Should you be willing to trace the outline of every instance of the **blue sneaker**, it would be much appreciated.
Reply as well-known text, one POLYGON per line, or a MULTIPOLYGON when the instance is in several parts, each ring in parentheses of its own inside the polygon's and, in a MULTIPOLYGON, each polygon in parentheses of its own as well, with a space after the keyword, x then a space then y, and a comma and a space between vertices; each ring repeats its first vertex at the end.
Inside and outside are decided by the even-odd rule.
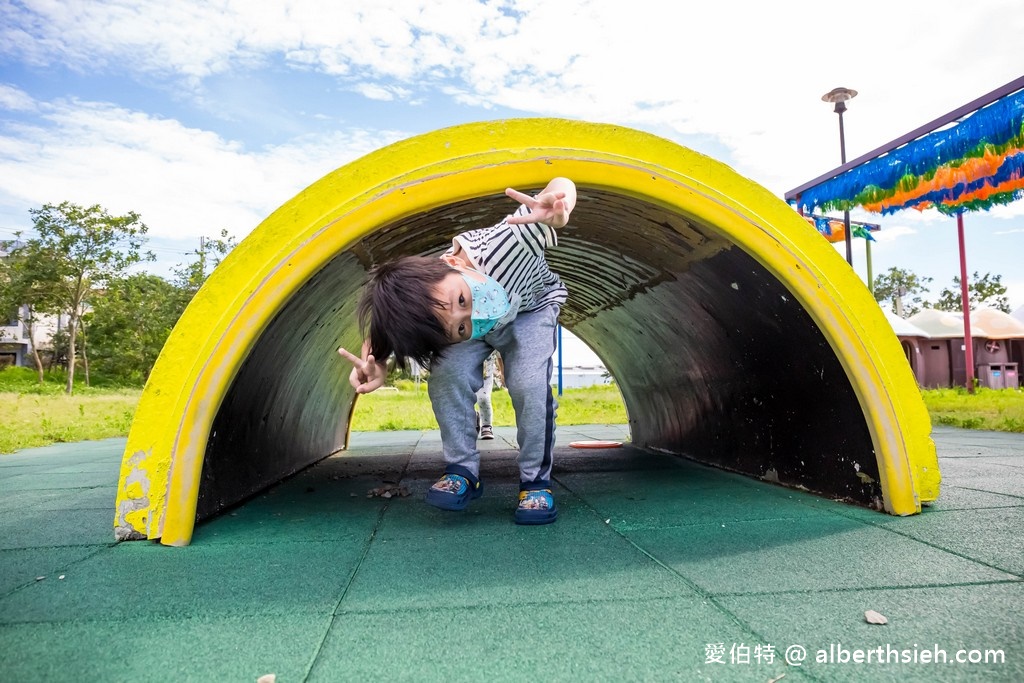
POLYGON ((558 512, 550 489, 519 491, 519 502, 515 512, 515 523, 522 525, 539 525, 551 523, 556 520, 558 512))
POLYGON ((435 507, 446 510, 457 511, 464 510, 471 499, 479 498, 482 493, 482 485, 479 481, 472 483, 467 477, 456 474, 446 473, 429 489, 426 495, 426 502, 435 507))

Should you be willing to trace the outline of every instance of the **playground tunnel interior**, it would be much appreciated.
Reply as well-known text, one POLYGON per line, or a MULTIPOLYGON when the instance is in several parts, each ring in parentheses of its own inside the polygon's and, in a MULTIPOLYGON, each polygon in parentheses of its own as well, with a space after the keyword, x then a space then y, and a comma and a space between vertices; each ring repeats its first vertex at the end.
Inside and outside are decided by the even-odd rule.
MULTIPOLYGON (((880 506, 879 478, 870 436, 855 395, 832 348, 794 295, 751 256, 694 219, 613 191, 583 186, 570 224, 560 231, 558 246, 550 250, 547 259, 571 292, 560 322, 589 345, 603 361, 619 387, 627 409, 633 445, 660 450, 864 504, 880 506)), ((290 470, 333 452, 356 399, 346 380, 349 368, 332 354, 339 342, 354 350, 360 345, 354 308, 367 272, 374 265, 403 255, 440 253, 459 230, 498 222, 511 208, 506 196, 495 195, 449 205, 386 226, 334 257, 296 293, 265 330, 232 384, 217 415, 207 447, 198 512, 202 518, 265 486, 266 473, 299 453, 290 470)))

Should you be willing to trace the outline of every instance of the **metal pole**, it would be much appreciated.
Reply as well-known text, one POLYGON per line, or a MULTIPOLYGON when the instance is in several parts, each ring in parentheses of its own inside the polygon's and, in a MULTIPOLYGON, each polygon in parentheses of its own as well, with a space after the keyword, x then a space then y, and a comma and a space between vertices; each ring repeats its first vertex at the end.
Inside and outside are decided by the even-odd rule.
POLYGON ((874 295, 873 271, 872 264, 871 241, 866 239, 865 238, 867 274, 868 287, 871 294, 874 295))
POLYGON ((205 237, 200 235, 199 263, 200 273, 200 281, 205 280, 205 237))
POLYGON ((968 392, 973 394, 975 390, 974 383, 974 366, 973 345, 970 324, 970 311, 965 249, 965 243, 962 211, 957 213, 957 220, 960 260, 962 305, 964 325, 964 345, 966 369, 966 382, 968 392))
POLYGON ((557 327, 557 343, 558 365, 558 376, 557 395, 562 397, 563 391, 563 369, 562 346, 562 327, 559 323, 557 327))
MULTIPOLYGON (((839 119, 839 129, 841 153, 841 163, 845 166, 846 158, 844 123, 843 114, 847 108, 844 101, 838 101, 835 105, 835 111, 838 115, 839 119)), ((853 265, 852 250, 852 240, 849 210, 844 210, 844 226, 846 253, 846 259, 851 266, 853 265)))

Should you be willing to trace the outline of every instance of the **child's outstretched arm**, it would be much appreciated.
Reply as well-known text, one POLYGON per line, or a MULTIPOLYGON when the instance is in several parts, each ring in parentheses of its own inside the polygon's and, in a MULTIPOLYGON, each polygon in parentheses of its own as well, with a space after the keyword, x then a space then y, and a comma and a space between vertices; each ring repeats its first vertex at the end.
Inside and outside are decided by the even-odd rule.
POLYGON ((532 213, 524 216, 511 216, 506 220, 510 224, 543 223, 557 229, 565 226, 576 203, 576 188, 573 182, 567 178, 557 177, 550 181, 543 191, 534 198, 511 188, 505 190, 506 195, 528 207, 532 213))
POLYGON ((383 385, 387 375, 387 366, 376 361, 372 354, 368 354, 368 345, 364 344, 363 352, 366 359, 358 357, 340 346, 337 351, 344 358, 351 362, 354 366, 350 374, 350 382, 358 394, 370 393, 383 385))

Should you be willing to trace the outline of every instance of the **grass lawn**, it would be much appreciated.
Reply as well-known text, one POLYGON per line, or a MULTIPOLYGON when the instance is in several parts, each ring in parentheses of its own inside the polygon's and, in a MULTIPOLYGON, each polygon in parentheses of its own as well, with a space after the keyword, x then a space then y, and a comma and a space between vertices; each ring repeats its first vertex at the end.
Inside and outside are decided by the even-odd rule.
MULTIPOLYGON (((142 389, 134 388, 77 386, 72 397, 63 393, 63 376, 55 372, 40 386, 32 370, 17 368, 0 371, 0 404, 4 413, 0 425, 0 454, 60 442, 72 442, 124 436, 128 433, 142 389)), ((1024 391, 979 389, 973 395, 960 388, 922 391, 933 424, 966 428, 1024 433, 1024 391)), ((361 397, 357 403, 352 426, 353 431, 428 430, 437 429, 424 383, 418 387, 411 382, 400 382, 397 386, 361 397)), ((621 424, 626 422, 626 412, 617 388, 611 384, 567 391, 559 398, 558 423, 562 425, 589 424, 621 424)), ((499 389, 492 394, 496 426, 509 426, 515 423, 508 392, 499 389)))
MULTIPOLYGON (((438 428, 427 395, 426 385, 421 383, 418 389, 412 382, 399 382, 397 391, 391 390, 378 391, 359 398, 354 412, 352 431, 384 431, 410 429, 432 430, 438 428)), ((567 389, 559 399, 557 422, 561 425, 596 424, 621 424, 626 422, 626 411, 617 387, 610 385, 600 385, 581 389, 567 389)), ((492 403, 494 415, 494 426, 514 426, 514 414, 509 395, 505 390, 495 390, 492 394, 492 403)))
POLYGON ((142 390, 126 389, 114 392, 67 395, 63 394, 23 394, 0 391, 0 406, 3 406, 4 417, 0 427, 0 453, 8 453, 17 450, 56 443, 94 440, 127 435, 142 390))
POLYGON ((9 453, 17 450, 56 443, 100 439, 127 435, 142 389, 105 386, 101 379, 97 382, 102 386, 87 387, 77 376, 74 395, 69 396, 64 393, 66 378, 63 372, 47 373, 45 381, 41 385, 33 368, 7 368, 0 371, 0 407, 3 417, 0 421, 0 453, 9 453))
POLYGON ((929 411, 933 425, 944 425, 970 429, 978 429, 1024 433, 1024 391, 1008 389, 999 390, 982 388, 977 389, 974 395, 969 394, 965 389, 931 389, 922 392, 925 403, 929 411))
MULTIPOLYGON (((943 425, 963 428, 1024 433, 1024 390, 996 390, 980 388, 972 395, 962 389, 923 390, 922 395, 934 425, 943 425)), ((355 411, 352 429, 356 431, 380 431, 410 429, 437 429, 424 384, 418 390, 408 381, 397 391, 376 392, 360 398, 355 411)), ((611 384, 580 389, 567 389, 559 399, 558 424, 566 425, 585 424, 621 424, 626 422, 626 412, 617 388, 611 384)), ((496 426, 514 426, 514 415, 507 391, 495 391, 492 395, 496 426)))

